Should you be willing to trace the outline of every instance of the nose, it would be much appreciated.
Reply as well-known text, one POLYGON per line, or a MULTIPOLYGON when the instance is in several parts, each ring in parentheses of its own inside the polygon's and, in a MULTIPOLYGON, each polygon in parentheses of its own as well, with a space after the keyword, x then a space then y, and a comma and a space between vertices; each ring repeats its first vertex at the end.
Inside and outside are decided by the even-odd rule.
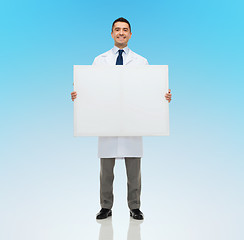
POLYGON ((119 33, 121 35, 123 35, 123 30, 121 29, 119 33))

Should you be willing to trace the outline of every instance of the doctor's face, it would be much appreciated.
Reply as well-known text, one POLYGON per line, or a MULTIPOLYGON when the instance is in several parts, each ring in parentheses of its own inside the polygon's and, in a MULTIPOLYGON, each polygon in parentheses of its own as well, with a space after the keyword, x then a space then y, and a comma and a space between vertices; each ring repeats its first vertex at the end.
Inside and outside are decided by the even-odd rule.
POLYGON ((131 32, 128 24, 124 22, 116 22, 113 27, 111 35, 114 40, 115 46, 116 46, 121 49, 125 47, 126 47, 128 42, 131 37, 132 33, 131 32))

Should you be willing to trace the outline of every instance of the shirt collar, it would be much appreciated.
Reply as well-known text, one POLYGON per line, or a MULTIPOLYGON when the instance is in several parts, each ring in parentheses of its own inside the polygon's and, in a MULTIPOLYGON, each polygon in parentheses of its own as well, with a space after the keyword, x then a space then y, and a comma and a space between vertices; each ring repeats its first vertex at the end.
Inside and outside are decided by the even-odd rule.
MULTIPOLYGON (((112 50, 114 54, 118 54, 117 53, 119 49, 117 46, 114 46, 112 50)), ((123 48, 125 54, 128 54, 129 50, 128 46, 124 47, 126 48, 123 48)))

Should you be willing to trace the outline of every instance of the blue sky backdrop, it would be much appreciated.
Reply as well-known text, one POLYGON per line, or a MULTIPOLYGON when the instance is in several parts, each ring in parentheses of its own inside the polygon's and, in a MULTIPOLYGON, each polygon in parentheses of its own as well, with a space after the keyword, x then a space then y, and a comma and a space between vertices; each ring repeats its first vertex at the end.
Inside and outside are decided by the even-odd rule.
POLYGON ((154 181, 162 182, 162 188, 180 190, 187 186, 189 191, 210 192, 218 204, 223 199, 223 205, 230 208, 235 206, 233 219, 241 219, 241 214, 237 210, 238 205, 243 210, 244 195, 243 190, 243 165, 244 103, 243 95, 244 83, 244 16, 244 2, 240 0, 158 1, 60 1, 16 1, 0 0, 0 72, 1 90, 0 103, 1 109, 0 142, 1 146, 0 159, 0 205, 10 209, 10 204, 14 205, 16 196, 22 196, 23 205, 31 190, 46 197, 61 185, 68 186, 74 185, 77 192, 83 187, 92 192, 84 183, 88 177, 94 178, 94 185, 98 194, 98 183, 99 163, 97 157, 97 139, 92 137, 80 138, 73 138, 73 104, 69 96, 73 88, 73 65, 90 65, 96 56, 112 48, 113 40, 110 35, 112 22, 119 17, 125 17, 130 21, 132 28, 132 37, 129 42, 129 48, 148 59, 150 65, 169 65, 169 83, 173 96, 170 106, 170 137, 145 137, 144 142, 143 175, 145 186, 153 186, 154 181))

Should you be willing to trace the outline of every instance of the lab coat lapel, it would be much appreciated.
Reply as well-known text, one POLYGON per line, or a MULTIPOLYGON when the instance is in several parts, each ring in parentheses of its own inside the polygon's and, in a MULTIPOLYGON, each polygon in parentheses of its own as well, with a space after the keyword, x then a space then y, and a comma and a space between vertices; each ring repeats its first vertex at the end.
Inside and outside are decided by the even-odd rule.
POLYGON ((102 64, 109 65, 114 65, 114 61, 112 60, 114 60, 112 52, 112 48, 111 50, 101 55, 101 58, 100 56, 102 64))
POLYGON ((123 65, 127 65, 134 60, 133 52, 131 50, 128 52, 128 56, 127 56, 123 65))

